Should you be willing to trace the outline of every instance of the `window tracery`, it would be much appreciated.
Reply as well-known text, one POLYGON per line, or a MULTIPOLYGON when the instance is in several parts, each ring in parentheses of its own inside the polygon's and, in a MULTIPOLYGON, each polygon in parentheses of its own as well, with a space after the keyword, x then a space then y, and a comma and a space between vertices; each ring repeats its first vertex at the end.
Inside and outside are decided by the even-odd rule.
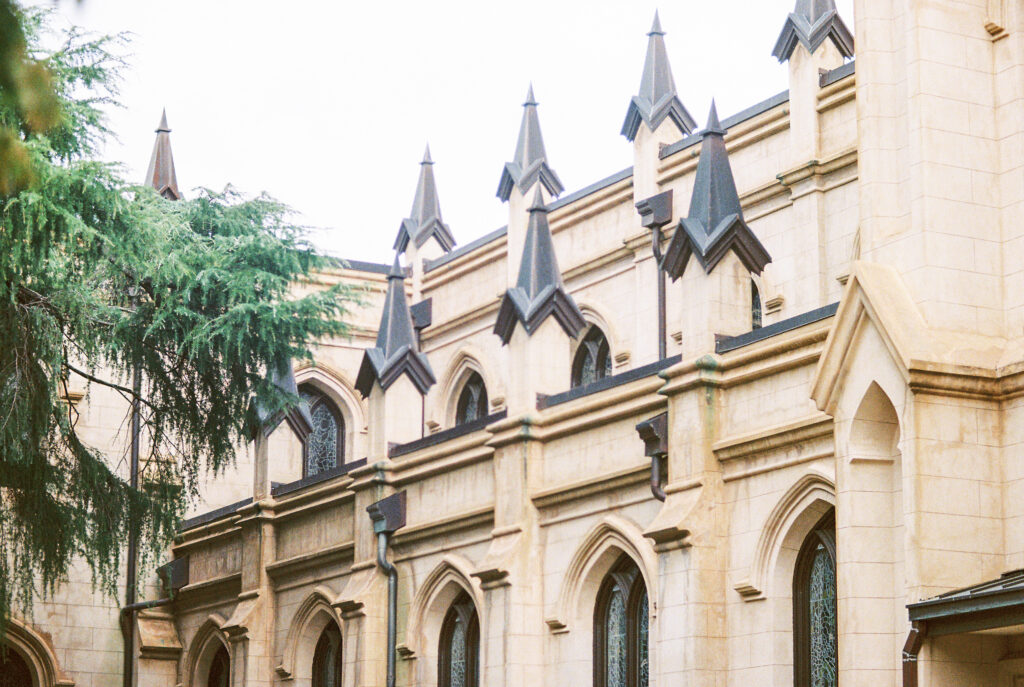
POLYGON ((342 640, 340 631, 334 623, 329 622, 321 634, 314 653, 312 687, 342 687, 342 640))
POLYGON ((795 684, 799 687, 835 687, 838 683, 837 660, 837 610, 834 514, 829 513, 807 537, 798 556, 794 578, 794 634, 795 684))
POLYGON ((474 605, 467 593, 462 592, 454 601, 443 622, 440 639, 439 664, 439 678, 438 683, 440 687, 479 687, 479 625, 474 605))
POLYGON ((473 372, 464 384, 457 403, 455 424, 460 425, 486 417, 488 413, 488 397, 486 388, 482 378, 478 373, 473 372))
POLYGON ((310 476, 335 468, 344 463, 345 433, 344 420, 336 405, 323 393, 310 386, 301 386, 300 395, 308 407, 312 423, 312 431, 306 441, 303 475, 310 476))
POLYGON ((612 374, 612 360, 609 343, 603 332, 595 324, 591 326, 577 350, 573 364, 571 386, 574 388, 588 385, 612 374))
POLYGON ((647 687, 649 678, 648 648, 649 607, 646 589, 638 568, 630 557, 623 555, 604 581, 599 592, 595 609, 595 662, 594 679, 595 687, 647 687))

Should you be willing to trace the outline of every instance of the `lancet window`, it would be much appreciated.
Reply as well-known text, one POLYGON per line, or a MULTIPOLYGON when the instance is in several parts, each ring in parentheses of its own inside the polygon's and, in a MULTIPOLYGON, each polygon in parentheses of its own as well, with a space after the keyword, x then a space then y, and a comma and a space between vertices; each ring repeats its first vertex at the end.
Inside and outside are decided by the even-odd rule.
POLYGON ((751 288, 752 304, 751 311, 752 329, 754 330, 762 328, 762 303, 759 291, 755 282, 751 279, 751 288))
POLYGON ((796 687, 835 687, 838 683, 837 660, 837 611, 835 537, 834 513, 829 513, 807 537, 798 555, 794 578, 794 670, 796 687))
POLYGON ((612 359, 608 341, 602 330, 593 324, 588 330, 577 350, 572 367, 572 388, 588 385, 612 374, 612 359))
POLYGON ((644 582, 635 563, 627 556, 623 555, 602 583, 597 599, 594 620, 595 653, 594 672, 594 687, 647 687, 649 679, 648 644, 649 603, 644 582))
POLYGON ((343 417, 336 405, 323 393, 311 386, 305 385, 300 388, 300 395, 308 406, 312 422, 312 431, 307 440, 305 453, 304 476, 311 476, 344 464, 345 426, 343 417))
POLYGON ((222 644, 212 659, 208 674, 207 687, 229 687, 230 683, 230 659, 226 648, 222 644))
POLYGON ((456 425, 462 425, 486 417, 488 409, 488 396, 483 380, 478 373, 473 372, 464 384, 457 403, 456 414, 456 425))
POLYGON ((340 631, 335 623, 329 622, 321 634, 315 649, 313 661, 313 687, 342 687, 342 640, 340 631))
POLYGON ((480 674, 479 665, 479 624, 474 606, 468 594, 462 592, 453 603, 448 612, 442 625, 439 656, 439 676, 438 683, 440 687, 478 687, 480 674))

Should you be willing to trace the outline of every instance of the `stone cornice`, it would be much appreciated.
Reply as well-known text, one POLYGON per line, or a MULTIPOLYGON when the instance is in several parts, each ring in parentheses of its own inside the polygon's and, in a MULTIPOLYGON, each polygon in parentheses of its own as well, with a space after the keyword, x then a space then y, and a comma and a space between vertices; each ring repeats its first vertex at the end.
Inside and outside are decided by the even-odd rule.
POLYGON ((823 413, 816 413, 796 420, 764 428, 751 432, 719 440, 712 445, 712 450, 720 461, 730 461, 763 454, 775 450, 788 447, 832 434, 833 418, 823 413))
POLYGON ((647 460, 638 465, 613 472, 595 476, 590 476, 582 480, 545 489, 531 494, 530 498, 539 509, 549 508, 592 496, 648 482, 651 467, 647 460))

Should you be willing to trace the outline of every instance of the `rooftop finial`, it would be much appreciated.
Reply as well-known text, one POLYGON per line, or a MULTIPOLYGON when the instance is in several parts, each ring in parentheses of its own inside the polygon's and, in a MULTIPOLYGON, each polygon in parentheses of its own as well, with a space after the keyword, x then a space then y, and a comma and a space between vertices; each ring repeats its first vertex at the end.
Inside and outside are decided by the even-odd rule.
POLYGON ((843 57, 852 57, 854 50, 854 37, 839 15, 834 0, 796 0, 796 5, 793 12, 789 14, 777 40, 772 54, 781 62, 787 61, 798 44, 802 44, 812 55, 827 38, 831 39, 843 57))
POLYGON ((397 252, 392 267, 388 275, 388 286, 377 337, 374 347, 365 349, 363 358, 356 381, 356 387, 365 399, 369 395, 375 381, 385 390, 405 372, 422 395, 434 384, 435 379, 426 356, 420 352, 405 292, 405 276, 397 252))
POLYGON ((494 330, 505 345, 509 342, 517 322, 522 323, 529 335, 549 316, 553 315, 565 332, 574 338, 585 325, 583 317, 571 296, 565 291, 555 252, 542 191, 538 185, 535 190, 529 210, 530 214, 516 284, 507 290, 502 300, 494 330))
POLYGON ((649 36, 648 47, 639 92, 631 101, 621 132, 630 141, 634 140, 641 124, 645 122, 651 131, 656 130, 666 118, 670 118, 683 135, 690 134, 696 127, 696 123, 678 97, 664 41, 664 36, 659 17, 656 11, 649 36))
POLYGON ((548 164, 537 111, 532 82, 528 88, 520 130, 513 161, 506 163, 502 173, 497 194, 502 201, 508 201, 513 187, 518 187, 521 193, 525 193, 538 180, 543 184, 550 194, 556 196, 562 192, 563 186, 555 173, 548 164))
POLYGON ((680 220, 679 226, 663 256, 662 267, 674 280, 682 275, 691 255, 695 257, 709 274, 717 263, 731 250, 735 251, 742 262, 751 272, 760 273, 771 259, 764 247, 745 223, 724 140, 725 130, 720 123, 715 102, 712 101, 706 129, 702 133, 701 147, 688 215, 680 220))
POLYGON ((416 247, 422 247, 432 236, 446 253, 455 246, 455 241, 448 226, 442 221, 440 206, 433 170, 433 162, 428 144, 425 149, 423 158, 420 164, 420 174, 411 211, 409 217, 403 220, 393 247, 398 253, 405 252, 410 240, 415 242, 416 247))
POLYGON ((167 123, 166 111, 164 108, 156 133, 156 139, 145 179, 145 184, 155 188, 161 196, 170 200, 179 200, 181 196, 176 179, 176 173, 169 138, 170 129, 167 123))
POLYGON ((649 36, 658 35, 664 35, 664 31, 662 29, 659 16, 658 10, 656 10, 654 16, 651 28, 647 35, 649 36))

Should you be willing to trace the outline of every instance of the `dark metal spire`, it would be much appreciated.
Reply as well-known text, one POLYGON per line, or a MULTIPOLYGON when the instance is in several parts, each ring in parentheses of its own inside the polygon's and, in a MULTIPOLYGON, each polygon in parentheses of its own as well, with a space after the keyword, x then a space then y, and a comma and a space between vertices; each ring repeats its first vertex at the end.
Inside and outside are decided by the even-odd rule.
POLYGON ((690 134, 696 127, 696 123, 678 97, 664 41, 664 33, 661 27, 659 16, 656 11, 650 32, 646 57, 638 95, 632 98, 621 132, 630 141, 634 140, 641 124, 645 122, 650 130, 655 130, 666 118, 670 118, 682 134, 690 134))
POLYGON ((422 395, 435 383, 433 372, 425 355, 420 352, 405 292, 405 274, 396 252, 394 264, 388 275, 388 287, 375 346, 364 351, 364 355, 356 381, 356 387, 364 398, 369 396, 374 382, 378 382, 385 390, 405 372, 422 395))
POLYGON ((170 130, 167 123, 166 112, 164 109, 160 122, 156 131, 157 135, 145 180, 145 184, 153 187, 164 197, 171 200, 178 200, 182 197, 178 187, 169 136, 170 130))
MULTIPOLYGON (((264 406, 254 402, 250 408, 250 438, 255 438, 258 432, 262 431, 265 435, 271 434, 282 420, 287 421, 294 433, 304 442, 312 430, 312 420, 308 406, 305 401, 301 400, 296 404, 282 412, 272 413, 264 406)), ((294 375, 293 365, 289 362, 279 368, 272 365, 268 367, 266 379, 282 393, 292 396, 300 396, 294 375)))
POLYGON ((421 247, 433 236, 445 252, 449 252, 455 246, 455 241, 447 225, 443 223, 433 170, 433 163, 428 144, 421 164, 420 175, 410 216, 402 222, 393 248, 400 253, 405 251, 411 239, 417 247, 421 247))
POLYGON ((854 52, 854 37, 839 15, 834 0, 796 0, 795 11, 789 14, 777 40, 772 54, 781 62, 787 61, 798 43, 802 43, 809 53, 813 54, 828 37, 832 40, 843 57, 852 57, 854 52))
POLYGON ((494 331, 507 345, 517 322, 521 322, 529 335, 551 314, 568 334, 574 338, 584 328, 585 322, 572 297, 566 292, 558 265, 541 190, 538 186, 529 209, 530 215, 516 285, 506 291, 501 303, 494 331))
POLYGON ((527 93, 519 135, 513 161, 506 163, 501 176, 497 196, 503 201, 507 201, 515 185, 524 194, 539 179, 551 195, 556 196, 562 192, 563 186, 555 173, 548 164, 537 111, 537 106, 531 82, 527 93))
POLYGON ((695 255, 708 274, 730 249, 735 251, 740 259, 751 272, 760 273, 771 258, 744 220, 724 140, 725 131, 719 120, 715 104, 712 100, 707 126, 702 132, 701 148, 688 215, 682 219, 663 257, 662 267, 674 280, 682 275, 691 254, 695 255))

